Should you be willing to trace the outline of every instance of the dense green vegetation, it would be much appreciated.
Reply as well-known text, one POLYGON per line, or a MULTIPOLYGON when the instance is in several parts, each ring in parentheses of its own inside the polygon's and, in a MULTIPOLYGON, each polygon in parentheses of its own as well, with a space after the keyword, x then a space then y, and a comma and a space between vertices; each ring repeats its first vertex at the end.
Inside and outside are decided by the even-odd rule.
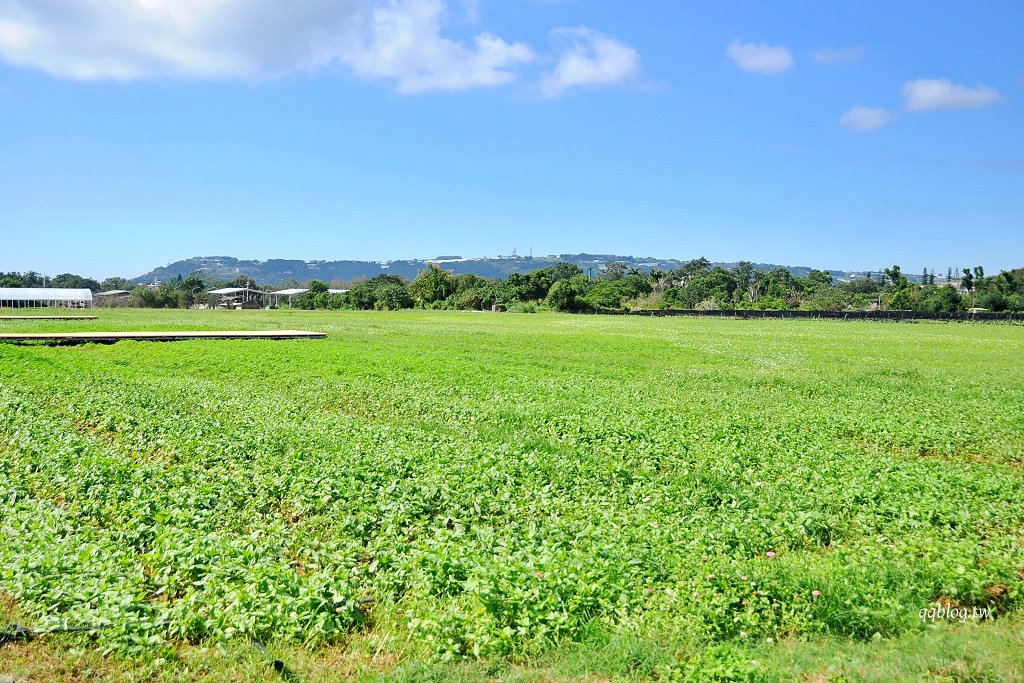
MULTIPOLYGON (((593 656, 577 667, 609 675, 706 681, 715 670, 736 680, 771 680, 773 650, 812 636, 843 643, 915 637, 935 627, 919 617, 924 608, 983 608, 1004 619, 1019 609, 1024 585, 1024 330, 1018 326, 757 321, 438 313, 103 311, 95 325, 110 328, 305 328, 330 332, 327 341, 202 341, 75 346, 0 346, 0 599, 31 625, 104 624, 112 626, 79 645, 146 663, 149 672, 182 665, 182 644, 237 643, 253 636, 278 647, 340 648, 370 641, 393 665, 483 660, 486 674, 582 648, 593 656), (610 646, 635 653, 602 661, 593 654, 610 646)), ((32 329, 65 329, 69 322, 32 325, 32 329)))
MULTIPOLYGON (((940 276, 926 270, 913 281, 896 266, 856 280, 836 281, 825 271, 815 270, 797 277, 787 269, 758 270, 748 261, 727 269, 702 258, 691 260, 675 270, 626 268, 623 263, 609 262, 592 278, 577 266, 563 261, 525 274, 513 273, 501 280, 470 274, 455 275, 431 263, 411 282, 396 274, 383 274, 350 283, 338 281, 333 286, 345 292, 329 292, 329 284, 315 280, 306 283, 307 293, 291 298, 291 306, 302 309, 397 310, 407 308, 463 310, 489 310, 493 308, 534 313, 539 307, 559 311, 612 311, 628 309, 723 309, 852 311, 873 309, 933 312, 957 312, 979 307, 994 312, 1024 312, 1024 269, 1016 269, 988 277, 981 266, 940 276)), ((233 280, 214 280, 196 273, 155 286, 136 287, 116 277, 101 284, 71 275, 54 277, 52 286, 133 289, 124 305, 149 308, 181 308, 218 303, 206 290, 224 287, 253 287, 252 279, 242 274, 233 280)), ((36 274, 0 273, 0 286, 40 286, 43 280, 36 274)), ((281 286, 294 287, 301 283, 290 281, 281 286)), ((276 288, 264 284, 261 288, 270 292, 276 288)))
MULTIPOLYGON (((815 269, 805 276, 795 276, 782 267, 769 272, 758 271, 747 261, 731 269, 711 265, 706 259, 696 259, 673 271, 626 269, 622 264, 610 263, 593 279, 576 266, 562 263, 527 274, 513 274, 500 281, 472 275, 453 275, 431 263, 411 284, 394 275, 381 275, 356 285, 346 294, 307 294, 293 303, 300 308, 398 309, 412 307, 464 310, 484 310, 496 307, 511 310, 534 310, 541 305, 557 311, 610 311, 628 309, 732 309, 848 311, 871 309, 955 312, 978 306, 993 311, 1024 311, 1024 269, 1003 272, 994 277, 985 277, 983 268, 967 269, 953 286, 950 272, 944 285, 933 273, 922 273, 920 284, 911 282, 897 265, 856 281, 835 282, 829 274, 815 269), (382 286, 390 296, 375 296, 382 286)), ((312 285, 324 293, 328 286, 314 281, 312 285)))
POLYGON ((365 283, 356 284, 347 294, 327 294, 327 284, 312 282, 315 291, 294 300, 296 308, 396 309, 413 307, 476 310, 498 307, 511 310, 536 310, 539 305, 558 311, 605 311, 629 309, 747 309, 844 311, 874 308, 942 312, 962 311, 976 306, 995 311, 1024 311, 1024 269, 1001 272, 987 279, 982 268, 964 269, 963 278, 954 284, 938 285, 934 273, 923 272, 920 284, 911 282, 897 265, 856 281, 836 282, 823 270, 813 270, 799 277, 782 267, 768 272, 756 270, 750 262, 742 262, 730 269, 711 265, 707 259, 693 259, 674 271, 626 269, 621 263, 610 263, 593 279, 576 266, 564 262, 525 274, 513 273, 504 280, 489 280, 473 274, 454 275, 431 263, 411 284, 394 275, 379 275, 365 283), (387 297, 375 296, 382 286, 391 294, 387 297))

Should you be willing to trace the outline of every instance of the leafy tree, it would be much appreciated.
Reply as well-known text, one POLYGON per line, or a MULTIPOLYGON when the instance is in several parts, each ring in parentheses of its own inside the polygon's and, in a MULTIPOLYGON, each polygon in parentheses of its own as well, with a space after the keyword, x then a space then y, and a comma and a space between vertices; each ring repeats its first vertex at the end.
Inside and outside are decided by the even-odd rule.
POLYGON ((589 305, 584 299, 589 281, 586 275, 579 275, 569 280, 558 280, 551 287, 546 298, 546 303, 556 311, 577 311, 589 309, 589 305))
POLYGON ((103 280, 100 284, 100 291, 123 290, 131 291, 135 286, 132 282, 122 277, 111 277, 103 280))
POLYGON ((100 291, 100 284, 95 280, 68 273, 64 273, 53 277, 49 284, 50 287, 61 288, 84 289, 89 289, 93 292, 100 291))
POLYGON ((824 311, 836 312, 848 310, 852 307, 854 300, 854 295, 847 290, 839 287, 822 287, 811 293, 802 300, 800 306, 801 310, 824 311))
POLYGON ((385 283, 377 287, 376 292, 376 299, 373 307, 377 310, 397 310, 412 307, 414 303, 408 289, 404 284, 392 283, 385 283))
POLYGON ((969 293, 974 290, 974 278, 972 274, 968 268, 963 268, 963 276, 961 279, 961 287, 969 293))
POLYGON ((365 310, 392 310, 412 307, 413 301, 409 294, 406 280, 398 275, 381 274, 365 282, 354 284, 348 294, 348 302, 353 308, 365 310))
POLYGON ((543 272, 552 283, 563 280, 569 280, 583 274, 583 270, 577 265, 564 261, 560 261, 553 265, 535 272, 543 272))
POLYGON ((955 288, 951 285, 947 285, 942 287, 936 287, 927 292, 922 292, 924 310, 935 312, 954 312, 962 309, 962 298, 955 288))
POLYGON ((916 302, 913 295, 915 290, 910 287, 904 287, 891 294, 886 300, 886 307, 892 310, 914 310, 916 307, 916 302))
POLYGON ((231 282, 226 285, 228 287, 244 288, 246 287, 254 289, 255 283, 253 278, 245 274, 241 274, 236 277, 231 282))
POLYGON ((797 303, 800 284, 786 268, 776 268, 767 275, 765 291, 766 295, 787 301, 793 304, 797 303))
POLYGON ((833 279, 831 275, 824 271, 815 269, 810 271, 807 275, 801 278, 797 278, 798 285, 802 291, 811 294, 818 292, 824 289, 831 288, 833 283, 833 279))
POLYGON ((588 307, 599 310, 606 310, 621 309, 624 300, 633 299, 641 295, 650 293, 652 288, 649 282, 641 276, 632 275, 610 280, 599 280, 584 297, 588 307))
POLYGON ((711 266, 710 261, 703 257, 687 261, 683 266, 672 272, 672 278, 682 286, 686 286, 690 280, 694 278, 698 275, 707 271, 711 266))
POLYGON ((840 283, 837 287, 852 294, 875 294, 880 290, 880 286, 878 282, 871 278, 869 273, 867 277, 840 283))
POLYGON ((906 277, 902 274, 900 266, 896 265, 884 270, 884 275, 883 284, 887 284, 887 290, 891 292, 895 292, 905 288, 909 283, 906 277))
POLYGON ((408 287, 408 292, 418 304, 424 305, 445 300, 457 291, 459 283, 451 272, 443 270, 433 263, 428 263, 427 269, 421 272, 418 276, 408 287))

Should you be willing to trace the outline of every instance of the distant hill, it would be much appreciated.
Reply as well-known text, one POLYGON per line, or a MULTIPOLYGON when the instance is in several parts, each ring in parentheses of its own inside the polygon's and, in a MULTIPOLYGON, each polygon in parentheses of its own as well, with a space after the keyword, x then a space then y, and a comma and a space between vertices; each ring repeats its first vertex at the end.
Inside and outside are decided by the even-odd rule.
MULTIPOLYGON (((366 279, 385 273, 399 275, 411 280, 431 262, 457 274, 470 273, 492 278, 504 278, 513 273, 527 273, 563 261, 577 265, 586 273, 597 274, 607 263, 622 262, 628 267, 645 271, 655 268, 668 271, 681 267, 685 260, 581 253, 537 257, 523 256, 502 256, 490 258, 462 258, 458 256, 444 256, 433 259, 402 260, 377 262, 348 260, 330 261, 309 261, 278 259, 264 260, 244 260, 226 256, 195 257, 159 267, 132 280, 138 283, 165 282, 178 276, 186 277, 194 272, 220 280, 232 280, 241 275, 248 275, 258 284, 278 284, 287 280, 303 282, 313 279, 325 281, 366 279)), ((805 275, 813 269, 805 266, 782 266, 774 264, 754 263, 755 268, 768 271, 784 267, 796 276, 805 275)), ((860 277, 865 273, 827 270, 834 278, 841 279, 860 277)), ((729 269, 736 263, 713 263, 729 269)))

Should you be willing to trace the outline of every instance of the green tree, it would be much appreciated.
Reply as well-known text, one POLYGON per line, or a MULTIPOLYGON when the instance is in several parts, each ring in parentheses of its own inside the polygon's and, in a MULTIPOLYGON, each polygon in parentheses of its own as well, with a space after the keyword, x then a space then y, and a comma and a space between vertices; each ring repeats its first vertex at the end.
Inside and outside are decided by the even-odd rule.
POLYGON ((640 295, 650 293, 652 288, 649 282, 641 276, 634 275, 610 280, 599 280, 584 297, 588 307, 599 310, 613 310, 622 308, 624 299, 634 299, 640 295))
POLYGON ((559 280, 552 285, 546 297, 546 303, 556 311, 576 311, 585 310, 590 307, 583 298, 586 294, 587 284, 590 280, 584 275, 579 275, 569 280, 559 280))
POLYGON ((904 287, 891 294, 886 300, 886 307, 892 310, 914 310, 917 308, 914 296, 914 289, 910 287, 904 287))
POLYGON ((426 305, 445 300, 457 291, 459 282, 451 272, 443 270, 433 263, 428 263, 427 269, 421 272, 418 276, 408 287, 408 292, 417 304, 426 305))
POLYGON ((543 273, 551 283, 563 280, 568 280, 583 274, 582 269, 574 264, 564 261, 560 261, 553 265, 535 272, 539 273, 543 270, 543 273))
POLYGON ((962 309, 962 298, 955 288, 951 285, 947 285, 942 287, 936 287, 925 296, 923 296, 923 302, 925 310, 935 312, 954 312, 962 309))
POLYGON ((833 279, 831 275, 826 272, 821 270, 813 269, 805 276, 797 280, 802 291, 809 294, 813 294, 825 289, 831 288, 833 284, 833 279))
POLYGON ((970 293, 974 290, 974 278, 971 272, 968 268, 963 268, 963 275, 961 279, 961 287, 970 293))
POLYGON ((93 292, 100 291, 100 284, 96 280, 68 273, 53 276, 49 284, 50 287, 60 288, 83 289, 89 289, 93 292))
POLYGON ((404 284, 392 283, 386 283, 377 287, 374 308, 377 310, 397 310, 412 307, 414 302, 409 293, 408 289, 404 284))

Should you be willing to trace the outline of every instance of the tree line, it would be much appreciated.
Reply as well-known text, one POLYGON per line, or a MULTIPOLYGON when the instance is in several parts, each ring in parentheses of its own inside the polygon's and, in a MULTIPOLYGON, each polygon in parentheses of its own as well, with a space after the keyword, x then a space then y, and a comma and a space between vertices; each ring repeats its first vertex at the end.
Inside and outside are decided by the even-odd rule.
MULTIPOLYGON (((966 268, 955 279, 951 268, 943 277, 925 270, 918 282, 912 282, 897 264, 855 280, 837 281, 824 271, 814 270, 803 276, 794 276, 788 269, 758 270, 749 262, 741 262, 730 268, 712 265, 706 258, 697 258, 672 271, 631 269, 620 263, 608 263, 592 278, 576 265, 564 262, 527 273, 514 273, 501 280, 472 274, 456 275, 432 263, 411 281, 397 275, 384 274, 362 281, 333 283, 345 292, 331 292, 327 283, 315 280, 305 283, 309 291, 291 298, 293 308, 324 309, 394 310, 414 307, 457 310, 508 310, 530 312, 542 309, 577 312, 595 311, 681 309, 715 310, 720 309, 851 311, 871 309, 952 312, 981 308, 997 312, 1024 312, 1024 267, 987 276, 982 267, 966 268)), ((95 292, 116 289, 131 290, 124 305, 158 308, 181 308, 217 302, 206 293, 212 288, 249 286, 270 292, 277 287, 255 285, 243 274, 232 280, 214 280, 195 273, 155 286, 138 286, 122 278, 109 278, 101 282, 71 274, 58 275, 46 282, 47 286, 87 288, 95 292)), ((36 272, 0 274, 0 287, 41 287, 44 278, 36 272)), ((295 287, 301 283, 289 280, 278 286, 295 287)))
POLYGON ((1024 269, 1016 269, 988 278, 981 267, 966 268, 955 286, 950 272, 942 284, 933 273, 924 273, 920 283, 911 281, 897 265, 855 280, 839 281, 818 269, 800 277, 783 268, 766 271, 756 269, 747 261, 727 269, 699 257, 672 271, 629 269, 622 263, 609 263, 592 279, 577 266, 565 262, 525 274, 512 274, 504 279, 492 279, 470 274, 455 275, 432 263, 411 282, 395 275, 382 275, 354 284, 346 294, 329 294, 325 283, 312 282, 308 293, 292 300, 297 308, 372 309, 426 308, 486 311, 495 307, 506 310, 533 311, 541 307, 559 311, 593 311, 681 309, 729 309, 848 311, 873 309, 954 312, 976 307, 996 311, 1024 312, 1024 269))

